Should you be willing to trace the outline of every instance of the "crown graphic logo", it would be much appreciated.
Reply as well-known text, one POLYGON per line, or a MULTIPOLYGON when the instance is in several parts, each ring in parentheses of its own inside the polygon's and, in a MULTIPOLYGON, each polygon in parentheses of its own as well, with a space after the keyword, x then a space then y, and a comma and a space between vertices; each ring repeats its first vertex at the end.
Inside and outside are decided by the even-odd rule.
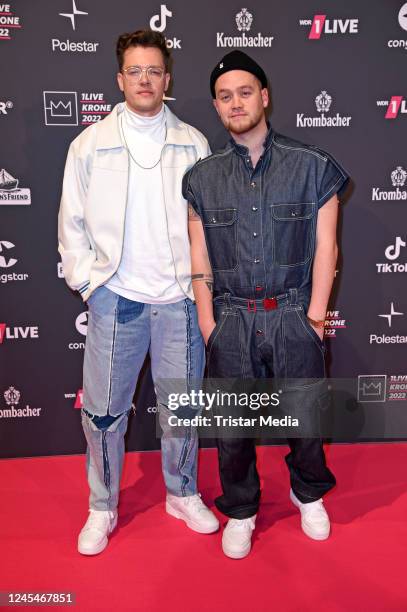
POLYGON ((240 12, 236 15, 236 24, 239 31, 247 32, 250 31, 251 26, 253 21, 253 17, 251 13, 249 12, 248 12, 247 8, 242 8, 240 12))
POLYGON ((21 393, 13 387, 11 385, 8 390, 4 392, 4 397, 7 404, 8 405, 17 405, 19 402, 21 393))
POLYGON ((392 185, 395 187, 403 187, 405 184, 407 177, 407 172, 400 166, 399 166, 391 173, 391 177, 392 185))
POLYGON ((56 103, 51 100, 50 104, 51 116, 58 117, 70 117, 72 114, 72 108, 71 101, 69 101, 65 104, 61 101, 60 101, 56 103))
POLYGON ((376 395, 380 395, 381 393, 381 384, 380 382, 376 384, 372 382, 372 383, 369 384, 365 383, 362 384, 362 391, 365 396, 372 395, 370 396, 376 395))
POLYGON ((332 98, 324 89, 317 97, 316 95, 315 101, 316 107, 318 112, 322 112, 323 113, 328 112, 332 103, 332 98))

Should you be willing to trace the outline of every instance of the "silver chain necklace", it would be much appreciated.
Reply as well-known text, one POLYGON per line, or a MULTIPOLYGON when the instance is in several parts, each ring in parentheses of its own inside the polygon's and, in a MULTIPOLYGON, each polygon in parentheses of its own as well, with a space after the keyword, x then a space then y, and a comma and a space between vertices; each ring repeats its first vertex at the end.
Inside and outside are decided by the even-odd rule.
MULTIPOLYGON (((154 168, 161 162, 162 154, 165 145, 165 141, 164 143, 162 147, 158 161, 153 165, 149 167, 146 167, 141 164, 137 161, 133 155, 129 146, 126 139, 123 125, 123 121, 124 111, 123 111, 120 117, 120 122, 121 134, 126 148, 129 154, 132 159, 136 164, 138 166, 143 169, 149 170, 154 168)), ((167 132, 165 126, 165 139, 166 141, 166 136, 167 132)))

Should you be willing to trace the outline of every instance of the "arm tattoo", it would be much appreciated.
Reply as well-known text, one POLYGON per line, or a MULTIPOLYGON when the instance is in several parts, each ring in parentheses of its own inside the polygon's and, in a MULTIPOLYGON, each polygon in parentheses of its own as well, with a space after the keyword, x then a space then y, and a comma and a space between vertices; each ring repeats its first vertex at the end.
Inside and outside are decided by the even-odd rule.
POLYGON ((188 217, 189 221, 200 221, 200 217, 193 207, 189 202, 188 205, 188 217))
POLYGON ((193 274, 191 278, 193 282, 196 281, 204 281, 206 284, 210 292, 213 293, 213 276, 210 274, 204 274, 201 273, 197 274, 193 274))

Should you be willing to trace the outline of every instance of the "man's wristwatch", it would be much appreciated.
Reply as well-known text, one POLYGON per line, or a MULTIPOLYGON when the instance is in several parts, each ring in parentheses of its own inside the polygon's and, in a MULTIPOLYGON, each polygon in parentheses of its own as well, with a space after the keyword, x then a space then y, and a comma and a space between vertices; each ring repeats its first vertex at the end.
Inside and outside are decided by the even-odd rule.
POLYGON ((315 320, 307 316, 307 320, 310 322, 313 327, 320 328, 324 328, 325 324, 325 320, 315 320))

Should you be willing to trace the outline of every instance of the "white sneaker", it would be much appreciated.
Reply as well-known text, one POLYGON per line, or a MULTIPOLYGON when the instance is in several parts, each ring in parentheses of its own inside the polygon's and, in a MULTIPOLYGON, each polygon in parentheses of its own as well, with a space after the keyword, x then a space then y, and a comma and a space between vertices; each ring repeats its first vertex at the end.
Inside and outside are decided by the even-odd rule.
POLYGON ((84 555, 95 555, 103 551, 106 547, 108 543, 108 537, 117 525, 117 511, 101 511, 90 509, 88 519, 80 533, 78 539, 78 552, 84 555))
POLYGON ((330 533, 330 521, 327 513, 324 507, 322 498, 316 501, 308 503, 302 503, 295 495, 291 488, 290 491, 290 498, 293 504, 299 508, 301 513, 301 524, 303 532, 309 537, 316 540, 323 540, 327 539, 330 533))
POLYGON ((241 559, 248 555, 251 549, 251 538, 255 525, 256 515, 245 519, 230 519, 225 527, 222 538, 222 548, 225 555, 234 559, 241 559))
POLYGON ((183 497, 178 497, 171 494, 167 493, 166 502, 166 512, 176 518, 184 520, 189 528, 199 533, 207 534, 215 532, 219 529, 219 522, 214 514, 203 502, 199 494, 183 497))

